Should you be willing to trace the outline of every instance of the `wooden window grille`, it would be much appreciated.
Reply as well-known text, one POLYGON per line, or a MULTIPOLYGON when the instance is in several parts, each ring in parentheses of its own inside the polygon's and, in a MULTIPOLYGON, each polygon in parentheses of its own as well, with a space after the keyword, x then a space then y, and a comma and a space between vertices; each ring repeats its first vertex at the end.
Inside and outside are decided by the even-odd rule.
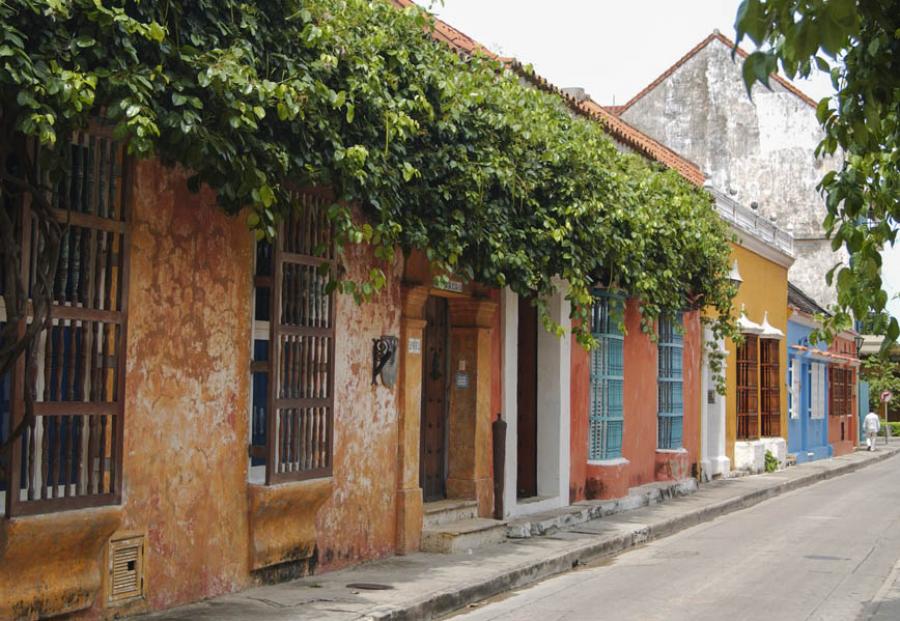
POLYGON ((624 336, 619 326, 623 311, 623 300, 603 292, 596 292, 592 310, 592 332, 599 344, 591 351, 591 394, 589 424, 589 459, 594 460, 603 460, 621 457, 624 421, 623 398, 624 368, 624 336))
POLYGON ((852 370, 834 366, 829 368, 829 411, 831 415, 838 416, 846 416, 852 414, 852 388, 853 372, 852 370))
POLYGON ((334 295, 327 290, 335 265, 333 228, 325 210, 329 203, 322 192, 307 191, 296 193, 296 207, 279 227, 277 236, 271 245, 262 241, 257 245, 255 285, 255 326, 269 325, 267 336, 258 329, 254 336, 253 389, 250 457, 251 467, 264 466, 266 484, 331 476, 333 456, 335 309, 334 295))
POLYGON ((759 374, 758 359, 758 336, 745 334, 743 343, 737 347, 737 363, 736 367, 737 377, 737 438, 741 440, 755 439, 759 437, 758 423, 759 419, 758 392, 758 378, 759 374))
POLYGON ((683 320, 682 313, 671 316, 661 316, 659 322, 658 357, 658 449, 678 449, 682 447, 683 424, 683 337, 680 330, 683 320))
MULTIPOLYGON (((8 517, 120 503, 121 495, 129 250, 129 237, 126 193, 129 186, 124 149, 103 127, 75 134, 67 152, 67 169, 52 194, 53 216, 64 226, 52 294, 51 325, 36 339, 37 361, 35 420, 12 447, 10 463, 2 478, 8 517)), ((32 291, 37 250, 46 241, 33 225, 34 218, 27 199, 21 203, 19 232, 23 254, 22 277, 32 291)), ((0 408, 7 407, 6 429, 13 429, 24 416, 25 366, 23 358, 9 377, 0 379, 8 388, 7 398, 0 401, 0 408)), ((38 170, 39 178, 49 178, 38 170)))
POLYGON ((777 437, 781 435, 780 424, 781 419, 780 406, 780 393, 781 389, 780 372, 780 342, 775 339, 761 339, 759 344, 760 350, 760 389, 762 406, 760 418, 761 424, 761 435, 765 437, 777 437))

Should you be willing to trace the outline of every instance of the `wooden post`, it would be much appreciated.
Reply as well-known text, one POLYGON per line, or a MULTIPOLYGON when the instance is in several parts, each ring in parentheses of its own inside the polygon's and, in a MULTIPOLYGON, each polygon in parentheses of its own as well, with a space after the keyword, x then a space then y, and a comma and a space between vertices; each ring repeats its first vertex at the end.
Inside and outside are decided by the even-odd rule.
POLYGON ((499 413, 497 418, 492 425, 494 500, 494 518, 500 520, 504 518, 504 504, 503 500, 504 492, 505 470, 505 455, 507 423, 499 413))

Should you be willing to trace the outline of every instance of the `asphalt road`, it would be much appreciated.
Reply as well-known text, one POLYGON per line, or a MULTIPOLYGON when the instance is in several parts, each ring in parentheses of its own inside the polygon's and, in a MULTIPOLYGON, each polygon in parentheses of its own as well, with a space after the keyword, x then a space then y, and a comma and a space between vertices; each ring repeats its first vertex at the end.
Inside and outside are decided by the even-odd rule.
POLYGON ((900 457, 894 457, 859 471, 781 496, 746 510, 734 513, 618 556, 501 597, 454 617, 454 621, 520 621, 655 620, 728 621, 751 620, 900 620, 900 457))

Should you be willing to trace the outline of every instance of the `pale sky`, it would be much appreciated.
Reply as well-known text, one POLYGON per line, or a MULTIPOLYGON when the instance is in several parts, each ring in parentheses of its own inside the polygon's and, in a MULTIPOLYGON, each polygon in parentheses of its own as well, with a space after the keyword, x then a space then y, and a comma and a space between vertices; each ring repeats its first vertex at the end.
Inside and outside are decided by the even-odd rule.
MULTIPOLYGON (((500 55, 514 57, 524 63, 531 63, 537 72, 559 87, 582 87, 600 104, 623 104, 715 29, 734 40, 734 19, 740 0, 580 0, 445 0, 433 3, 428 0, 416 0, 423 6, 428 7, 442 19, 500 55)), ((883 273, 889 297, 900 292, 900 248, 900 244, 884 253, 883 273)), ((816 100, 831 93, 830 81, 823 77, 813 81, 797 82, 798 87, 816 100)), ((900 300, 894 299, 890 306, 893 316, 900 318, 900 300)), ((746 39, 741 45, 746 48, 753 45, 746 39)))

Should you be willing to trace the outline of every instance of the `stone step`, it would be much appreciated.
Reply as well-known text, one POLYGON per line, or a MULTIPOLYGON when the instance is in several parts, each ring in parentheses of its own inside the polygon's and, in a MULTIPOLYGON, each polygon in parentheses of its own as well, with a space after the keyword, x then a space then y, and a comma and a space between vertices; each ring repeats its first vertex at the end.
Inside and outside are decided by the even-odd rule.
POLYGON ((693 493, 699 488, 695 479, 684 479, 679 481, 656 482, 636 487, 630 489, 628 495, 621 498, 606 500, 593 500, 581 501, 567 507, 516 518, 509 521, 507 527, 507 537, 515 539, 527 538, 552 534, 562 529, 571 528, 579 524, 610 515, 662 502, 677 497, 693 493))
POLYGON ((484 518, 472 518, 431 527, 424 528, 422 534, 422 551, 434 553, 444 553, 448 554, 463 553, 483 546, 502 542, 506 540, 506 523, 502 521, 484 518))
POLYGON ((423 528, 431 528, 464 520, 469 520, 477 517, 478 508, 477 501, 465 499, 448 499, 439 501, 425 503, 424 508, 424 513, 423 528))

